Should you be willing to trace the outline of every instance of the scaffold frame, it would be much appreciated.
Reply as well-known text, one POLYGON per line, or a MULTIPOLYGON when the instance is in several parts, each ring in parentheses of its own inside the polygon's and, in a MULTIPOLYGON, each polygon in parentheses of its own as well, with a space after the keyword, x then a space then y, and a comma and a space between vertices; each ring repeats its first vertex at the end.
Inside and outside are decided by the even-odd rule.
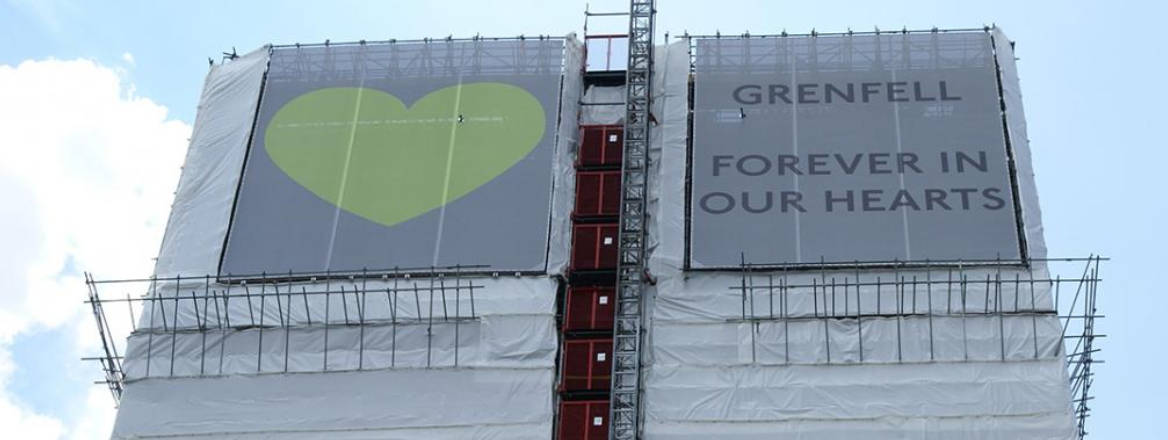
POLYGON ((626 106, 620 218, 619 223, 620 231, 617 282, 617 305, 614 335, 610 437, 615 440, 640 438, 640 374, 643 309, 642 295, 645 282, 648 164, 651 88, 655 7, 653 0, 631 0, 629 16, 629 50, 626 74, 626 106))
POLYGON ((476 309, 476 290, 484 290, 483 276, 463 271, 463 267, 442 267, 427 274, 391 272, 327 273, 270 276, 222 283, 212 275, 100 280, 86 272, 87 303, 93 310, 103 353, 82 360, 100 362, 104 378, 97 382, 107 384, 116 403, 120 398, 127 382, 154 377, 212 377, 233 374, 279 374, 312 372, 318 373, 403 368, 460 368, 460 335, 482 321, 476 309), (289 370, 290 335, 314 331, 324 335, 320 365, 307 369, 289 370), (254 346, 255 370, 244 373, 224 372, 223 352, 228 336, 254 332, 259 337, 243 339, 254 346), (398 360, 399 331, 418 329, 426 336, 424 364, 403 366, 398 360), (177 372, 176 340, 182 337, 200 339, 197 361, 185 358, 183 362, 198 363, 197 371, 177 372), (371 340, 366 333, 376 330, 390 335, 388 362, 370 360, 371 340), (147 348, 136 373, 127 371, 129 338, 141 338, 147 348), (354 368, 330 368, 329 351, 351 350, 358 359, 354 368), (285 344, 278 354, 275 367, 266 362, 265 339, 285 344), (329 332, 357 331, 356 345, 346 346, 350 341, 333 339, 330 346, 329 332), (111 320, 106 308, 125 303, 126 312, 111 320), (437 347, 435 337, 453 335, 451 347, 437 347), (439 349, 454 353, 452 359, 441 362, 433 356, 439 349), (371 312, 374 307, 386 308, 380 313, 371 312))
POLYGON ((1092 366, 1101 362, 1096 339, 1107 336, 1096 332, 1096 320, 1106 318, 1097 307, 1101 265, 1109 258, 1093 255, 1083 258, 1052 258, 1031 260, 1037 266, 1011 268, 1003 265, 964 264, 960 262, 890 261, 882 263, 879 270, 857 266, 846 268, 831 264, 804 270, 776 270, 768 265, 753 265, 743 255, 739 283, 727 287, 740 295, 742 316, 726 321, 750 326, 750 365, 834 365, 877 363, 1005 362, 1065 358, 1076 438, 1086 438, 1094 375, 1092 366), (822 346, 815 351, 826 355, 811 360, 792 353, 789 325, 822 327, 822 346), (895 321, 895 353, 874 353, 881 348, 865 348, 864 321, 895 321), (947 359, 940 355, 934 339, 934 321, 949 320, 960 323, 961 352, 947 359), (965 332, 966 322, 974 320, 998 326, 996 346, 979 357, 971 357, 970 336, 965 332), (845 326, 855 330, 858 352, 844 357, 832 344, 832 328, 845 326), (1004 323, 1011 320, 1033 327, 1027 341, 1009 340, 1004 323), (761 326, 778 326, 780 341, 762 341, 761 326), (811 309, 791 312, 791 301, 810 296, 811 309), (906 325, 909 320, 923 321, 927 331, 911 336, 906 325), (1055 333, 1040 336, 1039 323, 1045 319, 1060 327, 1055 333), (761 359, 761 346, 770 343, 780 355, 770 360, 761 359), (908 346, 928 347, 914 357, 905 355, 908 346), (1057 264, 1064 271, 1082 265, 1067 277, 1051 269, 1057 264), (879 303, 891 290, 893 303, 879 303), (1049 302, 1035 298, 1045 294, 1049 302), (912 340, 922 336, 928 341, 912 340), (1008 345, 1019 347, 1008 351, 1008 345))

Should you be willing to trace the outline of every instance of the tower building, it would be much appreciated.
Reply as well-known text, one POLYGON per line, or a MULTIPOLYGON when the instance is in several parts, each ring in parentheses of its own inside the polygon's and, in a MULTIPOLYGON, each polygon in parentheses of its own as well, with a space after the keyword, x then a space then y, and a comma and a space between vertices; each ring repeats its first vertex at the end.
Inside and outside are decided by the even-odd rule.
POLYGON ((1095 298, 1102 258, 1052 258, 1047 255, 1012 43, 1000 29, 745 35, 686 35, 654 41, 653 3, 633 0, 627 33, 273 45, 216 63, 206 77, 193 134, 154 273, 139 280, 87 280, 105 351, 100 360, 119 409, 113 438, 559 439, 982 438, 1074 439, 1084 436, 1094 347, 1095 298), (127 286, 141 297, 116 298, 127 286))

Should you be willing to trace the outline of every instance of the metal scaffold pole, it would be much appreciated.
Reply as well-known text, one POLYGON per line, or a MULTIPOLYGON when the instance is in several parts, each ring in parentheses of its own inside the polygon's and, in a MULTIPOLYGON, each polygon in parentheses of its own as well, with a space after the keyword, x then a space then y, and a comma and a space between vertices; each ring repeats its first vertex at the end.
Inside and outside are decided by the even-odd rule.
POLYGON ((628 63, 626 73, 626 110, 623 153, 621 203, 619 225, 619 255, 617 281, 617 307, 615 321, 611 396, 610 439, 635 439, 639 437, 640 412, 640 351, 642 331, 642 293, 646 276, 645 267, 646 222, 650 103, 655 9, 653 0, 631 0, 630 8, 628 63))

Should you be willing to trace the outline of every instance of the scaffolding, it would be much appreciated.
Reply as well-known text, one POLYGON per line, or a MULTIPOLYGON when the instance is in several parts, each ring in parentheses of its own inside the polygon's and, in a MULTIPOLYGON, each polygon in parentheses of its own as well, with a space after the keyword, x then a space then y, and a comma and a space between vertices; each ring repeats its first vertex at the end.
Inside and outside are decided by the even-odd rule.
POLYGON ((610 439, 639 439, 640 417, 640 354, 643 312, 642 294, 645 283, 646 258, 647 192, 649 136, 655 7, 653 0, 632 0, 630 4, 628 58, 626 73, 626 107, 619 229, 619 241, 617 283, 617 302, 614 335, 610 416, 610 439))
POLYGON ((106 385, 117 402, 127 382, 154 377, 204 377, 241 374, 319 373, 401 368, 457 368, 466 364, 463 352, 469 349, 482 317, 476 312, 476 290, 483 290, 482 277, 484 267, 478 266, 436 267, 425 273, 396 271, 324 272, 289 275, 218 279, 213 276, 102 280, 85 273, 89 304, 97 322, 103 353, 83 359, 100 363, 106 385), (122 307, 123 312, 111 317, 112 311, 122 307), (355 359, 335 359, 339 354, 355 359), (128 291, 141 293, 134 298, 128 291))
POLYGON ((444 76, 456 76, 460 74, 526 76, 541 75, 561 71, 564 66, 561 59, 565 37, 538 35, 503 38, 472 37, 468 38, 428 38, 417 40, 396 40, 274 45, 270 47, 273 59, 267 78, 272 82, 302 81, 306 78, 336 78, 340 77, 397 78, 444 76))
POLYGON ((1103 362, 1096 358, 1100 350, 1095 340, 1106 336, 1096 333, 1096 320, 1104 318, 1097 306, 1100 266, 1107 258, 1094 257, 1034 260, 1028 266, 1007 265, 1002 262, 973 262, 887 261, 877 269, 824 264, 817 268, 802 267, 798 270, 774 270, 772 265, 750 263, 743 257, 738 284, 727 287, 741 296, 741 316, 728 321, 749 326, 750 363, 778 365, 835 365, 868 363, 1005 362, 1065 358, 1077 438, 1084 438, 1092 400, 1093 364, 1103 362), (879 335, 864 336, 869 331, 879 335))

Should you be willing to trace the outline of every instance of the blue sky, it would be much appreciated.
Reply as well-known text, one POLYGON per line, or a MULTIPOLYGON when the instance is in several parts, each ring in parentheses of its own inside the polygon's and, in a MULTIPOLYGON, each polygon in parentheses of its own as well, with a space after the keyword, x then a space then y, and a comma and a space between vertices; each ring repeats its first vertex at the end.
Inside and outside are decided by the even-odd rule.
MULTIPOLYGON (((1162 271, 1157 259, 1167 246, 1168 199, 1163 191, 1168 142, 1164 141, 1167 63, 1159 42, 1168 6, 1155 1, 1028 1, 906 2, 668 1, 660 1, 658 25, 660 32, 751 33, 824 31, 979 26, 996 22, 1017 44, 1017 53, 1047 239, 1052 256, 1085 256, 1096 252, 1114 259, 1103 267, 1101 309, 1108 317, 1101 326, 1105 363, 1099 367, 1091 429, 1096 438, 1155 438, 1168 387, 1158 374, 1167 360, 1156 325, 1168 311, 1168 298, 1155 284, 1162 271)), ((164 221, 184 135, 192 123, 208 60, 233 47, 244 53, 270 41, 278 43, 484 35, 559 34, 581 30, 584 1, 312 2, 108 2, 0 0, 0 64, 21 79, 15 67, 27 61, 89 60, 66 68, 101 76, 105 70, 116 73, 112 108, 127 109, 166 141, 167 152, 159 158, 175 165, 157 172, 157 181, 110 184, 112 189, 136 188, 146 194, 117 213, 99 209, 86 215, 129 217, 138 212, 150 217, 152 232, 164 221)), ((9 180, 0 165, 0 196, 16 200, 31 193, 28 211, 9 207, 5 214, 30 215, 23 227, 39 228, 45 246, 30 240, 27 248, 42 253, 48 285, 60 292, 31 292, 38 282, 3 284, 0 306, 45 311, 44 297, 71 311, 0 326, 0 365, 9 357, 11 373, 0 367, 0 422, 5 399, 27 417, 42 415, 59 421, 63 428, 40 435, 73 437, 91 422, 84 420, 97 370, 60 354, 92 342, 78 341, 93 325, 75 306, 83 292, 74 271, 100 265, 102 244, 96 250, 81 245, 87 236, 66 219, 70 211, 50 208, 68 193, 41 190, 37 176, 59 174, 84 179, 90 159, 102 160, 100 149, 32 162, 32 169, 9 180), (61 234, 72 238, 54 246, 61 234)), ((157 250, 157 237, 134 240, 136 264, 109 267, 111 271, 148 267, 148 256, 157 250)), ((22 148, 1 133, 7 128, 0 120, 0 152, 11 158, 22 148)), ((624 1, 592 1, 592 10, 624 10, 624 1)), ((12 246, 0 246, 0 262, 23 261, 12 246)), ((144 273, 102 273, 103 277, 136 276, 144 273)), ((7 219, 4 228, 21 228, 19 220, 7 219)), ((607 30, 620 30, 622 23, 610 21, 607 30)))

